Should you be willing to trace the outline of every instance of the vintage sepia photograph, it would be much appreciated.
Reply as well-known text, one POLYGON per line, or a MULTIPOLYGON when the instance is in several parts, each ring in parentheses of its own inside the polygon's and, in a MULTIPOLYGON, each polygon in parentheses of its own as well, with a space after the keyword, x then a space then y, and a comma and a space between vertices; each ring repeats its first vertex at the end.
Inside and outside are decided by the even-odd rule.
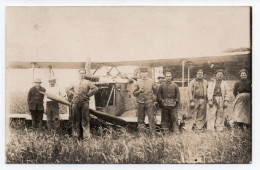
POLYGON ((5 11, 5 58, 6 64, 5 101, 5 163, 10 164, 198 164, 252 164, 252 7, 248 6, 6 6, 5 11))

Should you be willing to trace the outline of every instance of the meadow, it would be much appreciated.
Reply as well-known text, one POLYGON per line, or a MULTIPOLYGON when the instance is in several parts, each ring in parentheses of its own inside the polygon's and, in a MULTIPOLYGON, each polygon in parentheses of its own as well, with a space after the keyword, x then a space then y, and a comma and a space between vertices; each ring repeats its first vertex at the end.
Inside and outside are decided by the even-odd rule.
POLYGON ((129 163, 134 164, 138 164, 145 163, 149 164, 202 163, 250 163, 252 159, 252 144, 251 131, 247 129, 241 129, 237 128, 231 129, 226 129, 222 132, 198 132, 194 131, 190 132, 185 132, 178 134, 163 134, 158 131, 154 137, 144 134, 139 134, 134 131, 130 131, 126 128, 112 127, 98 127, 92 128, 92 138, 82 140, 78 140, 68 135, 67 131, 59 130, 57 134, 48 134, 46 130, 41 132, 32 130, 26 127, 24 121, 19 121, 12 125, 11 132, 6 144, 6 163, 24 163, 29 164, 34 163, 39 164, 44 163, 65 164, 69 164, 73 163, 80 164, 86 163, 93 164, 99 163, 104 164, 125 164, 129 163))
MULTIPOLYGON (((78 140, 70 136, 70 122, 62 122, 62 123, 56 134, 48 134, 46 129, 40 132, 31 129, 28 125, 25 120, 10 121, 10 133, 7 134, 6 143, 6 163, 13 164, 18 164, 22 163, 31 164, 51 163, 58 164, 70 164, 74 163, 79 164, 94 164, 98 163, 105 164, 141 164, 145 163, 150 164, 164 164, 187 163, 251 163, 252 159, 252 136, 251 129, 246 129, 226 127, 223 132, 197 131, 188 132, 184 131, 179 134, 174 134, 170 133, 164 135, 159 131, 152 137, 147 134, 138 134, 134 128, 129 128, 102 126, 94 126, 91 128, 92 138, 82 140, 78 140)), ((25 95, 15 95, 11 101, 10 113, 24 113, 28 112, 25 95)), ((181 90, 181 98, 184 110, 184 115, 188 110, 188 102, 185 90, 181 90)), ((232 103, 226 111, 226 116, 231 116, 232 103)))

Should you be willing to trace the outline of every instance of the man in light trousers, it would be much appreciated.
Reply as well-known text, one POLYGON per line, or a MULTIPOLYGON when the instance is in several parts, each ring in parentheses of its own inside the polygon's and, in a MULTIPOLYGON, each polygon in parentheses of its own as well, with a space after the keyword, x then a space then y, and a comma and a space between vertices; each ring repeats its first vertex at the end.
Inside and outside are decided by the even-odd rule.
POLYGON ((211 80, 209 83, 208 88, 208 92, 207 97, 208 95, 208 101, 207 120, 207 129, 211 131, 214 131, 215 129, 219 131, 223 131, 224 127, 224 109, 227 108, 229 100, 229 87, 227 83, 227 81, 223 80, 224 70, 220 69, 216 71, 216 80, 211 80))

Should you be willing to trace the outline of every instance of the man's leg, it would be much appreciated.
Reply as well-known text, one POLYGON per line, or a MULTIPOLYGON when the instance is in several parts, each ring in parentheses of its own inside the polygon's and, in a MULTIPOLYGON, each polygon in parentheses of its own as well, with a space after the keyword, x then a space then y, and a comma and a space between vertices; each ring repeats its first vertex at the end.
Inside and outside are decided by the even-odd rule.
POLYGON ((204 99, 200 99, 199 102, 198 113, 197 111, 196 125, 198 129, 202 129, 206 122, 206 110, 207 112, 206 108, 207 110, 206 105, 206 103, 204 99))
POLYGON ((43 114, 44 110, 38 110, 38 114, 37 112, 38 118, 39 128, 42 132, 43 128, 43 114))
POLYGON ((80 126, 79 128, 80 124, 80 120, 79 109, 77 104, 72 104, 73 119, 72 132, 73 137, 74 137, 78 138, 80 135, 80 126))
POLYGON ((47 124, 48 132, 51 133, 52 129, 52 118, 51 107, 49 103, 47 102, 46 110, 47 120, 47 124))
POLYGON ((37 112, 34 110, 30 110, 32 119, 32 126, 35 130, 37 126, 37 112))
POLYGON ((138 131, 141 132, 145 132, 145 122, 144 124, 145 118, 145 109, 144 105, 146 105, 142 103, 138 103, 137 108, 137 115, 138 127, 138 131))
POLYGON ((90 118, 89 107, 89 103, 88 102, 84 103, 84 104, 82 108, 82 122, 83 134, 83 138, 89 138, 91 137, 90 130, 90 118))
POLYGON ((153 106, 154 106, 153 103, 147 103, 145 106, 145 112, 147 113, 145 113, 148 117, 149 125, 150 133, 153 135, 155 132, 156 125, 155 122, 153 106))
POLYGON ((57 128, 60 126, 59 111, 59 104, 58 103, 54 103, 52 109, 52 118, 53 126, 52 126, 55 132, 56 132, 57 128))
POLYGON ((218 97, 217 102, 218 108, 216 112, 216 123, 215 125, 217 130, 223 131, 224 127, 224 119, 223 121, 224 117, 223 118, 224 114, 223 105, 223 101, 222 97, 218 97))
POLYGON ((177 106, 174 108, 169 109, 170 120, 171 124, 170 122, 171 125, 170 130, 172 130, 174 132, 179 133, 178 118, 178 106, 177 106))
POLYGON ((199 106, 199 100, 197 99, 193 99, 194 104, 195 102, 194 108, 190 109, 191 110, 188 117, 186 118, 185 123, 184 129, 188 131, 191 131, 195 122, 199 106))
POLYGON ((207 130, 214 131, 215 127, 215 120, 217 108, 216 104, 214 103, 212 107, 208 106, 207 109, 207 130))
POLYGON ((164 107, 162 107, 161 112, 162 110, 161 117, 161 126, 163 133, 166 133, 168 131, 169 127, 169 121, 170 117, 169 119, 168 109, 164 107))

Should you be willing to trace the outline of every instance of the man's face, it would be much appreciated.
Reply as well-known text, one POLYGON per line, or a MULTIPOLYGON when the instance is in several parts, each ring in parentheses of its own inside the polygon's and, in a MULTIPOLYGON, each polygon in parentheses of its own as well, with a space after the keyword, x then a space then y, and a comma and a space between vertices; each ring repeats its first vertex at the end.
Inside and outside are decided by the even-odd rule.
POLYGON ((53 87, 55 86, 56 82, 54 81, 49 81, 50 86, 53 87))
POLYGON ((246 72, 241 72, 240 76, 242 80, 243 79, 247 79, 247 75, 246 72))
POLYGON ((148 72, 140 72, 141 77, 142 79, 146 79, 148 75, 148 72))
POLYGON ((222 72, 218 72, 216 75, 216 77, 219 81, 220 80, 223 78, 223 73, 222 72))
POLYGON ((81 70, 80 69, 79 74, 80 79, 84 79, 86 74, 87 73, 83 70, 81 70))
POLYGON ((167 82, 170 82, 172 80, 172 76, 171 73, 166 73, 165 77, 167 82))
POLYGON ((203 72, 197 72, 197 77, 198 79, 202 79, 203 77, 203 72))
POLYGON ((41 86, 41 83, 37 82, 35 83, 35 87, 37 87, 37 88, 41 86))

